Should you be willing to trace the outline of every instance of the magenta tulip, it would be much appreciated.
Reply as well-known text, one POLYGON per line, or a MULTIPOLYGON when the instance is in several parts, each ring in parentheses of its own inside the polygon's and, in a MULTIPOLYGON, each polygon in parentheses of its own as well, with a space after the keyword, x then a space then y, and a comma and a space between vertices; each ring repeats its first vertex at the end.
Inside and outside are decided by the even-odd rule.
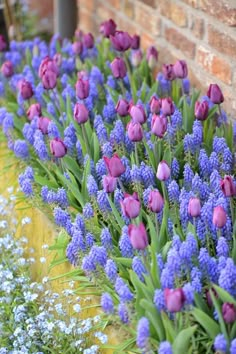
POLYGON ((137 122, 137 123, 130 121, 127 126, 128 134, 129 139, 133 142, 137 142, 142 140, 143 136, 143 130, 141 124, 137 122))
POLYGON ((7 44, 5 39, 3 35, 0 35, 0 52, 4 51, 7 47, 7 44))
POLYGON ((105 38, 109 38, 110 35, 114 35, 116 30, 117 25, 116 24, 112 19, 107 20, 109 21, 105 21, 101 23, 100 28, 100 33, 102 33, 105 38))
POLYGON ((12 76, 14 73, 14 69, 13 65, 11 61, 6 61, 2 64, 1 69, 1 71, 3 75, 7 78, 12 76))
POLYGON ((236 320, 236 308, 234 304, 230 303, 224 303, 222 306, 222 312, 223 318, 226 323, 234 323, 236 320))
POLYGON ((113 177, 109 175, 105 175, 107 176, 103 176, 103 186, 104 190, 108 193, 113 193, 116 188, 117 182, 117 178, 113 177))
POLYGON ((120 158, 117 154, 114 154, 112 158, 109 158, 105 156, 103 158, 107 168, 109 174, 113 177, 118 177, 122 175, 125 171, 125 167, 122 162, 120 158))
POLYGON ((75 86, 76 90, 76 94, 78 98, 83 99, 87 98, 89 94, 90 85, 89 84, 89 80, 84 79, 80 78, 81 79, 78 79, 75 86))
POLYGON ((146 122, 147 118, 145 111, 142 105, 140 104, 135 104, 137 105, 130 104, 129 112, 133 122, 142 124, 146 122))
POLYGON ((122 52, 127 50, 130 48, 131 44, 132 41, 130 36, 127 32, 121 31, 117 31, 113 34, 115 35, 110 35, 110 39, 114 49, 122 52))
POLYGON ((40 117, 38 120, 38 129, 44 134, 48 134, 48 126, 51 121, 49 118, 45 117, 40 117))
POLYGON ((195 106, 195 117, 199 120, 203 121, 206 120, 206 119, 208 115, 209 106, 207 101, 203 101, 203 102, 196 101, 195 106))
POLYGON ((156 175, 159 180, 163 181, 168 180, 169 176, 170 178, 171 171, 169 166, 166 161, 162 160, 164 161, 162 161, 158 164, 157 173, 156 175))
POLYGON ((152 117, 151 126, 151 130, 153 134, 160 138, 162 138, 164 135, 167 129, 167 119, 166 117, 162 115, 163 116, 155 115, 155 113, 152 117))
POLYGON ((83 37, 83 45, 88 49, 90 49, 94 47, 94 38, 92 34, 90 33, 86 33, 88 34, 84 34, 83 37))
POLYGON ((161 101, 161 105, 162 113, 167 116, 169 116, 173 114, 175 110, 174 104, 171 98, 163 98, 161 101))
POLYGON ((35 104, 31 104, 27 111, 27 116, 29 120, 31 120, 35 117, 40 117, 42 113, 41 110, 41 105, 38 103, 33 103, 35 104))
POLYGON ((158 114, 160 113, 161 105, 161 99, 159 99, 154 96, 152 96, 150 102, 149 101, 150 109, 151 113, 154 114, 158 114))
POLYGON ((30 99, 33 95, 33 91, 32 86, 30 82, 25 80, 26 79, 24 79, 20 81, 18 85, 20 92, 21 95, 24 100, 30 99))
POLYGON ((218 228, 223 228, 225 225, 227 221, 227 215, 223 207, 222 206, 218 206, 214 208, 213 213, 213 224, 218 228))
POLYGON ((208 87, 207 95, 213 103, 218 104, 222 103, 224 101, 224 97, 220 88, 217 84, 210 84, 209 89, 208 87))
POLYGON ((234 182, 232 177, 227 175, 226 175, 223 180, 220 181, 220 185, 223 192, 226 197, 232 197, 236 195, 236 184, 234 182))
POLYGON ((128 227, 128 233, 130 241, 134 249, 140 250, 144 250, 148 245, 148 238, 147 233, 145 227, 143 223, 140 223, 138 226, 131 224, 128 227))
POLYGON ((89 114, 88 110, 84 104, 80 103, 76 103, 74 107, 74 119, 80 124, 82 124, 86 122, 89 118, 89 114))
POLYGON ((153 69, 156 66, 158 58, 158 53, 155 47, 152 46, 147 49, 147 53, 146 56, 149 68, 153 69))
POLYGON ((50 150, 53 155, 58 158, 61 158, 66 155, 67 151, 67 149, 62 139, 58 138, 54 138, 54 139, 50 141, 50 150))
POLYGON ((79 55, 81 54, 83 50, 83 46, 82 42, 78 41, 77 41, 73 43, 72 46, 72 47, 74 54, 79 55))
POLYGON ((119 99, 119 101, 117 103, 115 108, 117 113, 122 117, 127 116, 129 113, 129 102, 127 100, 123 99, 119 99))
POLYGON ((200 216, 201 210, 201 206, 200 199, 196 197, 191 197, 193 198, 190 198, 188 206, 188 211, 189 215, 193 217, 197 217, 200 216))
POLYGON ((41 79, 42 79, 43 75, 47 70, 51 71, 55 73, 55 74, 57 78, 59 74, 59 70, 54 60, 53 60, 48 56, 47 55, 42 61, 39 68, 38 74, 41 79))
POLYGON ((134 34, 132 38, 131 36, 131 48, 134 50, 136 50, 140 48, 140 36, 136 34, 134 34))
POLYGON ((55 72, 50 70, 45 70, 42 76, 42 81, 43 87, 47 90, 54 89, 56 87, 57 83, 57 76, 55 72))
POLYGON ((138 196, 138 195, 136 192, 131 195, 125 193, 124 197, 125 197, 123 201, 120 201, 121 206, 123 214, 127 217, 131 218, 135 218, 139 215, 141 206, 138 196))
POLYGON ((176 77, 174 70, 174 66, 171 64, 163 64, 162 68, 162 72, 165 79, 171 81, 175 79, 176 77))
POLYGON ((118 79, 119 78, 124 78, 126 76, 127 70, 125 62, 122 58, 118 57, 116 57, 111 63, 111 68, 113 76, 118 79))
POLYGON ((184 292, 182 288, 174 289, 170 289, 166 288, 164 291, 165 304, 168 311, 171 312, 180 312, 185 302, 185 297, 184 292))
POLYGON ((188 75, 188 69, 186 61, 182 60, 178 60, 178 62, 177 60, 173 67, 174 72, 176 77, 182 79, 186 78, 188 75))
POLYGON ((164 200, 161 194, 158 190, 152 190, 149 195, 148 200, 148 206, 152 212, 157 213, 159 213, 162 209, 164 205, 164 200))

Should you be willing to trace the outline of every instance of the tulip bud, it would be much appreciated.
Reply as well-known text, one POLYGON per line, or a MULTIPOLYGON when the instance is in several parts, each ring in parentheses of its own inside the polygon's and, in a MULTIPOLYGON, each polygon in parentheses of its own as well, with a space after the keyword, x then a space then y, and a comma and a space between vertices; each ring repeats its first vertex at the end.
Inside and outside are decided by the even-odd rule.
POLYGON ((40 117, 42 113, 41 110, 41 105, 38 103, 34 103, 36 104, 31 104, 27 111, 27 115, 29 120, 31 120, 35 117, 40 117))
POLYGON ((61 158, 66 155, 67 151, 67 149, 63 141, 59 138, 54 138, 54 139, 50 141, 50 150, 53 155, 58 158, 61 158))
POLYGON ((152 212, 157 213, 159 213, 162 209, 164 205, 164 200, 161 194, 158 190, 152 190, 149 195, 148 200, 148 206, 152 212))
POLYGON ((182 79, 186 78, 188 74, 188 68, 186 62, 183 60, 180 60, 176 61, 176 62, 173 67, 174 72, 176 77, 182 79))
POLYGON ((206 300, 209 307, 212 307, 213 304, 212 297, 211 293, 212 292, 214 296, 214 297, 218 298, 218 295, 215 289, 213 288, 211 288, 211 289, 206 291, 206 300), (210 291, 211 290, 211 292, 210 291))
POLYGON ((83 79, 82 78, 77 80, 75 87, 76 89, 76 94, 78 98, 83 99, 87 98, 89 94, 90 85, 89 84, 89 80, 83 79))
POLYGON ((165 302, 166 307, 169 312, 177 312, 181 311, 185 301, 185 297, 184 292, 182 288, 174 289, 168 289, 168 288, 164 290, 164 294, 165 302))
POLYGON ((213 103, 218 104, 222 103, 224 101, 224 97, 220 88, 217 84, 210 84, 209 89, 208 87, 207 95, 213 103))
POLYGON ((167 116, 169 116, 173 114, 175 110, 175 108, 173 102, 171 98, 163 98, 161 101, 161 105, 162 113, 167 116))
POLYGON ((226 197, 232 197, 236 195, 236 185, 235 185, 232 177, 230 176, 225 176, 223 180, 220 181, 220 185, 223 192, 226 197))
POLYGON ((172 64, 163 64, 162 68, 162 72, 165 79, 171 81, 175 79, 176 77, 173 66, 172 64))
POLYGON ((44 134, 48 134, 48 126, 51 121, 49 118, 45 117, 40 117, 38 120, 38 129, 44 134))
POLYGON ((158 114, 160 113, 161 105, 161 99, 159 99, 154 96, 152 96, 150 102, 149 101, 151 113, 154 114, 158 114))
POLYGON ((115 108, 116 112, 122 117, 123 117, 129 114, 129 103, 128 101, 124 99, 120 99, 117 103, 116 107, 115 108))
POLYGON ((167 129, 167 119, 165 116, 161 116, 157 115, 154 114, 152 117, 151 126, 151 130, 153 134, 160 138, 162 138, 164 135, 167 129))
POLYGON ((6 61, 2 64, 1 69, 1 71, 3 75, 7 78, 12 76, 14 73, 14 69, 13 65, 11 61, 6 61))
POLYGON ((142 56, 142 51, 140 49, 132 51, 131 56, 131 62, 134 67, 140 66, 138 65, 141 63, 143 55, 142 56))
POLYGON ((115 50, 120 51, 125 51, 129 49, 131 45, 131 39, 130 35, 126 32, 121 31, 117 31, 113 34, 115 35, 110 35, 110 39, 113 46, 115 50))
POLYGON ((190 198, 188 206, 188 211, 189 215, 193 217, 197 217, 200 216, 201 210, 201 204, 199 198, 193 197, 194 198, 190 198))
POLYGON ((53 61, 55 64, 58 69, 61 65, 62 63, 62 57, 61 53, 55 53, 55 55, 53 57, 53 61))
POLYGON ((133 248, 139 250, 144 250, 148 245, 148 238, 147 233, 145 227, 143 223, 141 223, 137 226, 132 224, 130 224, 128 228, 128 232, 129 238, 133 248))
POLYGON ((196 101, 195 106, 195 117, 199 120, 203 121, 207 118, 208 114, 209 106, 207 101, 203 101, 203 102, 196 101))
POLYGON ((155 47, 152 46, 148 48, 146 56, 148 63, 149 68, 152 69, 155 67, 158 59, 158 53, 155 47))
POLYGON ((138 195, 136 192, 131 195, 125 193, 125 197, 123 201, 120 201, 122 211, 125 216, 131 218, 136 218, 139 214, 141 205, 138 196, 138 195))
POLYGON ((135 35, 134 34, 132 38, 131 36, 131 47, 134 51, 135 50, 139 49, 140 45, 140 36, 136 34, 135 35))
POLYGON ((116 57, 111 63, 111 69, 114 77, 118 79, 119 78, 124 78, 126 76, 127 70, 125 62, 122 58, 116 57))
POLYGON ((107 168, 109 174, 113 177, 118 177, 122 175, 125 171, 125 167, 122 162, 120 158, 117 154, 114 154, 112 158, 109 158, 105 156, 103 158, 107 168))
POLYGON ((162 161, 158 164, 157 173, 156 175, 159 180, 163 181, 168 180, 168 179, 170 176, 171 172, 170 168, 167 163, 167 162, 163 160, 164 161, 162 161))
POLYGON ((213 213, 213 224, 218 228, 223 228, 225 225, 227 221, 227 215, 223 207, 222 206, 218 206, 214 208, 213 213))
POLYGON ((234 323, 236 320, 236 306, 235 308, 234 304, 228 303, 224 303, 222 306, 222 312, 223 318, 226 323, 234 323))
POLYGON ((83 50, 83 46, 82 42, 78 41, 74 42, 72 45, 72 49, 74 53, 74 54, 79 55, 81 54, 83 50))
POLYGON ((0 35, 0 52, 4 51, 7 47, 7 44, 3 35, 0 35))
POLYGON ((48 70, 55 73, 56 77, 59 75, 59 71, 58 67, 55 62, 48 56, 42 60, 42 61, 39 68, 38 73, 39 77, 42 79, 44 73, 48 70))
POLYGON ((107 20, 109 21, 105 21, 101 23, 100 28, 100 33, 102 33, 104 37, 109 38, 110 35, 114 35, 116 30, 117 25, 116 24, 112 19, 107 20))
POLYGON ((145 111, 142 105, 141 104, 133 105, 131 103, 129 110, 129 112, 133 122, 142 124, 146 122, 147 118, 145 111))
POLYGON ((143 136, 143 130, 141 124, 137 122, 138 123, 135 123, 131 121, 127 126, 128 134, 129 139, 133 142, 137 142, 142 140, 143 136))
POLYGON ((74 119, 80 124, 82 124, 86 122, 89 118, 89 113, 85 105, 81 103, 76 103, 74 107, 74 119))
POLYGON ((103 187, 106 192, 106 193, 110 193, 114 192, 114 191, 116 188, 117 183, 117 179, 116 178, 109 175, 105 175, 107 176, 103 176, 103 187))
POLYGON ((88 34, 84 34, 83 37, 83 43, 86 48, 90 49, 94 47, 94 38, 92 34, 90 33, 86 33, 88 34))
POLYGON ((55 72, 50 70, 45 70, 42 76, 42 81, 43 87, 47 90, 54 89, 56 87, 57 83, 57 76, 55 72))
POLYGON ((30 82, 25 80, 26 79, 24 79, 19 82, 19 87, 20 93, 23 99, 25 100, 30 99, 33 95, 33 91, 32 86, 30 82))

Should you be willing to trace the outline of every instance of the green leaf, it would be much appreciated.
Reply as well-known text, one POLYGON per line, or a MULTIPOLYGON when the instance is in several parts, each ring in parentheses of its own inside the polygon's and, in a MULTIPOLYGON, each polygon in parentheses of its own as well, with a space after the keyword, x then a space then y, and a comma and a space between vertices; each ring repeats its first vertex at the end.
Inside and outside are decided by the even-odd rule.
POLYGON ((194 309, 192 312, 193 315, 198 323, 203 327, 210 337, 210 338, 214 340, 215 337, 220 333, 220 329, 218 324, 209 316, 199 309, 195 308, 194 309))
POLYGON ((225 337, 228 341, 229 342, 228 334, 227 331, 224 320, 222 314, 221 308, 212 290, 210 290, 211 298, 218 315, 218 319, 220 324, 221 333, 223 333, 225 337))
POLYGON ((176 337, 172 346, 174 354, 187 353, 189 349, 189 344, 190 340, 197 328, 197 326, 193 326, 183 330, 182 331, 178 333, 177 337, 176 337))
POLYGON ((173 321, 170 320, 168 316, 165 312, 161 312, 162 322, 164 326, 166 335, 166 340, 170 342, 171 343, 173 343, 176 336, 176 332, 174 328, 174 324, 173 321))
POLYGON ((203 298, 199 293, 195 293, 194 296, 194 301, 196 306, 204 312, 209 315, 210 315, 210 311, 209 308, 203 298))
POLYGON ((158 340, 161 341, 165 340, 165 331, 160 313, 157 310, 154 304, 145 299, 142 299, 140 303, 140 304, 146 312, 146 315, 152 324, 155 331, 157 335, 158 340))
POLYGON ((151 237, 151 248, 156 252, 161 251, 158 248, 158 236, 157 231, 154 224, 153 223, 150 217, 150 216, 147 215, 148 226, 148 230, 151 237))
POLYGON ((223 302, 228 302, 234 304, 236 307, 236 302, 235 298, 230 295, 227 291, 216 285, 213 285, 214 289, 215 289, 217 294, 220 298, 222 301, 223 302))
POLYGON ((125 225, 123 220, 118 211, 110 196, 108 194, 107 197, 109 201, 109 203, 112 209, 113 214, 120 228, 123 229, 121 228, 125 225))

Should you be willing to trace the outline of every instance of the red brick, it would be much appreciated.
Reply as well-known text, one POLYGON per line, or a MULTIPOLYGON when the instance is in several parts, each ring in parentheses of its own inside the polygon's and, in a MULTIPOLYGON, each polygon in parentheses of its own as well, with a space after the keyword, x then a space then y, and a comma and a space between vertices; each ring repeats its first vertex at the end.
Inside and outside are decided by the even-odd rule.
POLYGON ((230 26, 236 26, 236 7, 235 0, 199 0, 200 9, 201 9, 211 15, 230 26))
POLYGON ((141 42, 142 48, 146 49, 151 46, 155 46, 154 38, 147 33, 145 31, 143 34, 142 32, 141 38, 141 42))
POLYGON ((148 33, 149 33, 154 36, 158 36, 160 35, 161 27, 161 22, 159 18, 157 16, 156 12, 150 11, 147 10, 146 7, 142 7, 140 6, 136 8, 135 20, 137 24, 141 26, 144 29, 148 31, 148 33))
POLYGON ((118 11, 121 7, 121 1, 119 0, 110 0, 106 3, 108 4, 113 8, 117 9, 118 11))
POLYGON ((186 27, 188 22, 187 15, 183 7, 182 7, 178 5, 174 2, 170 0, 160 0, 159 3, 160 7, 160 11, 162 15, 168 18, 174 22, 174 23, 180 27, 186 27))
POLYGON ((96 18, 97 16, 100 21, 101 22, 107 20, 110 18, 114 19, 115 21, 115 10, 112 10, 105 5, 103 1, 99 1, 97 5, 96 14, 96 18))
POLYGON ((192 59, 194 58, 195 54, 195 47, 196 47, 195 43, 191 41, 184 35, 173 28, 166 28, 165 31, 165 36, 166 40, 174 46, 179 50, 183 52, 186 56, 192 59))
POLYGON ((93 32, 94 30, 94 23, 92 15, 90 12, 88 12, 82 8, 80 8, 79 11, 79 28, 83 30, 84 31, 93 32))
POLYGON ((182 0, 183 2, 189 5, 194 8, 198 8, 198 0, 182 0))
POLYGON ((220 53, 224 53, 232 58, 236 59, 236 39, 234 39, 228 35, 221 32, 214 28, 213 26, 209 25, 208 28, 208 43, 213 47, 219 51, 220 53))
POLYGON ((193 16, 191 16, 191 21, 190 28, 195 37, 202 39, 204 34, 205 27, 204 20, 201 18, 193 16))
POLYGON ((96 6, 96 0, 79 0, 78 5, 80 8, 81 6, 88 11, 93 12, 95 10, 96 6))
POLYGON ((121 17, 117 17, 116 21, 118 28, 124 31, 126 31, 130 33, 131 34, 140 34, 140 32, 134 22, 129 21, 128 19, 123 16, 121 17))
POLYGON ((127 0, 125 0, 124 7, 124 11, 125 15, 132 19, 134 18, 134 5, 131 1, 127 0))
POLYGON ((209 50, 201 46, 201 47, 198 48, 196 59, 199 64, 207 71, 208 71, 213 75, 218 78, 225 83, 230 85, 232 82, 232 72, 230 64, 222 58, 218 56, 217 56, 209 50))
POLYGON ((147 5, 153 8, 157 8, 156 7, 158 0, 141 0, 142 3, 147 5))

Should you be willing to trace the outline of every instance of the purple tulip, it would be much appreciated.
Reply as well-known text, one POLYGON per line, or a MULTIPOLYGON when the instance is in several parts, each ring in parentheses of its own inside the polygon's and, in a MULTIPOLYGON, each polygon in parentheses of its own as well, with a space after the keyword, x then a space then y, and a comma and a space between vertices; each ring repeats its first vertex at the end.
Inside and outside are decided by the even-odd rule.
POLYGON ((143 136, 143 130, 141 124, 137 122, 137 123, 130 121, 127 126, 128 134, 129 139, 133 142, 137 142, 142 140, 143 136))
POLYGON ((151 126, 151 130, 153 134, 160 138, 164 138, 163 137, 167 129, 167 119, 165 116, 161 115, 162 116, 153 114, 155 115, 152 116, 151 126))
POLYGON ((56 87, 57 83, 57 76, 55 72, 50 70, 45 70, 42 76, 42 81, 43 87, 47 90, 54 89, 56 87))
POLYGON ((223 318, 226 323, 234 323, 236 320, 236 308, 234 304, 228 303, 224 303, 222 306, 222 312, 223 318))
POLYGON ((201 206, 200 199, 196 197, 191 197, 193 198, 190 198, 188 206, 188 211, 189 215, 193 217, 197 217, 200 216, 201 210, 201 206))
POLYGON ((27 116, 30 121, 35 117, 40 117, 42 113, 41 110, 41 105, 38 103, 33 103, 35 104, 31 104, 27 111, 27 116))
POLYGON ((134 34, 132 38, 131 36, 131 48, 134 50, 136 50, 140 48, 140 36, 136 34, 134 34))
POLYGON ((2 64, 1 69, 1 71, 3 75, 7 78, 12 76, 14 73, 14 69, 13 65, 11 61, 6 61, 2 64))
POLYGON ((161 194, 158 190, 152 190, 149 195, 148 200, 148 206, 152 212, 157 213, 159 213, 162 209, 164 205, 164 200, 161 194))
POLYGON ((125 171, 125 167, 122 162, 120 158, 117 154, 114 154, 112 158, 109 158, 105 156, 103 158, 107 168, 109 174, 113 177, 118 177, 122 175, 125 171))
POLYGON ((171 312, 177 312, 181 311, 185 301, 185 297, 184 292, 182 288, 174 289, 170 289, 166 288, 164 291, 165 304, 168 311, 171 312))
POLYGON ((217 84, 210 84, 209 89, 208 87, 207 95, 213 103, 218 104, 222 103, 224 101, 224 97, 220 88, 217 84))
POLYGON ((227 175, 220 181, 220 185, 223 192, 226 197, 232 197, 236 195, 236 186, 234 182, 232 177, 227 175))
POLYGON ((59 70, 54 60, 53 60, 48 56, 47 55, 42 61, 39 68, 38 74, 41 80, 45 72, 49 70, 50 71, 55 73, 55 74, 57 78, 59 74, 59 70))
POLYGON ((140 66, 138 65, 141 63, 143 55, 141 50, 139 49, 137 50, 133 50, 131 54, 131 62, 134 67, 140 66))
POLYGON ((106 193, 110 193, 114 192, 114 191, 116 188, 117 182, 117 178, 113 177, 109 175, 105 175, 107 176, 103 176, 103 187, 106 192, 106 193))
POLYGON ((80 124, 82 124, 86 122, 89 118, 89 114, 88 110, 84 104, 80 103, 76 103, 74 107, 74 119, 80 124))
POLYGON ((162 72, 165 79, 171 81, 175 79, 176 77, 174 70, 174 68, 173 64, 163 64, 162 68, 162 72))
POLYGON ((75 38, 80 41, 82 40, 84 34, 82 30, 80 29, 76 29, 75 32, 75 38))
POLYGON ((117 113, 122 117, 127 116, 129 113, 129 102, 127 100, 123 99, 119 99, 119 101, 117 103, 115 108, 117 113))
POLYGON ((110 39, 113 46, 115 50, 120 51, 122 52, 127 50, 130 48, 132 41, 132 40, 128 32, 120 31, 115 31, 114 35, 110 35, 110 39))
POLYGON ((146 56, 148 63, 149 68, 153 69, 156 66, 158 58, 158 53, 155 47, 152 46, 148 48, 146 56))
POLYGON ((140 223, 137 227, 137 225, 130 224, 128 227, 128 232, 129 238, 133 248, 139 250, 144 250, 148 245, 148 238, 147 233, 145 227, 143 223, 140 223))
POLYGON ((152 96, 149 103, 150 107, 150 110, 152 114, 158 114, 160 113, 161 105, 161 99, 159 99, 154 96, 152 96))
POLYGON ((167 98, 163 98, 161 101, 161 105, 162 113, 167 116, 169 116, 173 114, 175 110, 174 104, 171 98, 169 97, 167 98))
POLYGON ((76 90, 76 94, 78 98, 83 99, 87 98, 89 94, 90 85, 89 84, 89 80, 81 78, 79 79, 78 79, 75 86, 76 90))
POLYGON ((115 34, 117 25, 116 24, 112 19, 107 20, 109 21, 105 21, 101 23, 100 28, 100 33, 102 33, 105 38, 109 38, 110 35, 114 35, 115 34))
POLYGON ((125 62, 122 58, 118 57, 116 57, 111 63, 111 69, 114 77, 118 79, 119 78, 124 78, 126 76, 127 70, 125 62))
POLYGON ((188 69, 186 61, 182 60, 177 60, 173 67, 174 72, 176 77, 182 79, 186 78, 188 74, 188 69))
POLYGON ((209 106, 207 101, 203 101, 203 102, 196 101, 195 106, 195 117, 199 120, 203 121, 206 120, 206 119, 208 115, 209 106))
POLYGON ((38 129, 44 134, 48 134, 48 126, 51 121, 48 117, 40 117, 38 120, 38 129))
POLYGON ((22 81, 21 79, 18 85, 20 92, 21 95, 24 100, 30 99, 33 95, 33 91, 32 86, 30 82, 25 80, 24 78, 22 81))
POLYGON ((133 122, 142 124, 146 122, 147 118, 145 111, 142 105, 140 104, 135 104, 137 105, 130 104, 129 112, 133 122))
POLYGON ((227 221, 227 215, 223 207, 222 206, 218 206, 214 208, 213 213, 213 224, 218 228, 223 228, 225 225, 227 221))
POLYGON ((82 53, 83 49, 83 43, 79 41, 77 41, 73 43, 72 46, 72 47, 74 54, 79 55, 82 53))
POLYGON ((83 37, 83 43, 84 47, 87 47, 85 48, 90 49, 94 47, 94 38, 92 34, 90 33, 86 33, 88 34, 84 34, 83 37))
POLYGON ((139 215, 141 206, 138 196, 138 195, 136 192, 132 194, 134 195, 130 195, 126 193, 125 192, 124 197, 125 197, 123 201, 120 201, 121 206, 123 214, 127 217, 130 218, 135 218, 139 215))
POLYGON ((4 51, 7 47, 7 44, 3 35, 0 35, 0 52, 4 51))
POLYGON ((50 141, 50 150, 52 154, 53 155, 58 158, 61 158, 66 155, 67 151, 67 149, 62 139, 58 138, 54 138, 54 139, 50 141))
POLYGON ((164 181, 169 179, 171 172, 170 168, 166 161, 162 160, 164 161, 162 161, 158 164, 157 173, 156 175, 159 180, 164 181))

